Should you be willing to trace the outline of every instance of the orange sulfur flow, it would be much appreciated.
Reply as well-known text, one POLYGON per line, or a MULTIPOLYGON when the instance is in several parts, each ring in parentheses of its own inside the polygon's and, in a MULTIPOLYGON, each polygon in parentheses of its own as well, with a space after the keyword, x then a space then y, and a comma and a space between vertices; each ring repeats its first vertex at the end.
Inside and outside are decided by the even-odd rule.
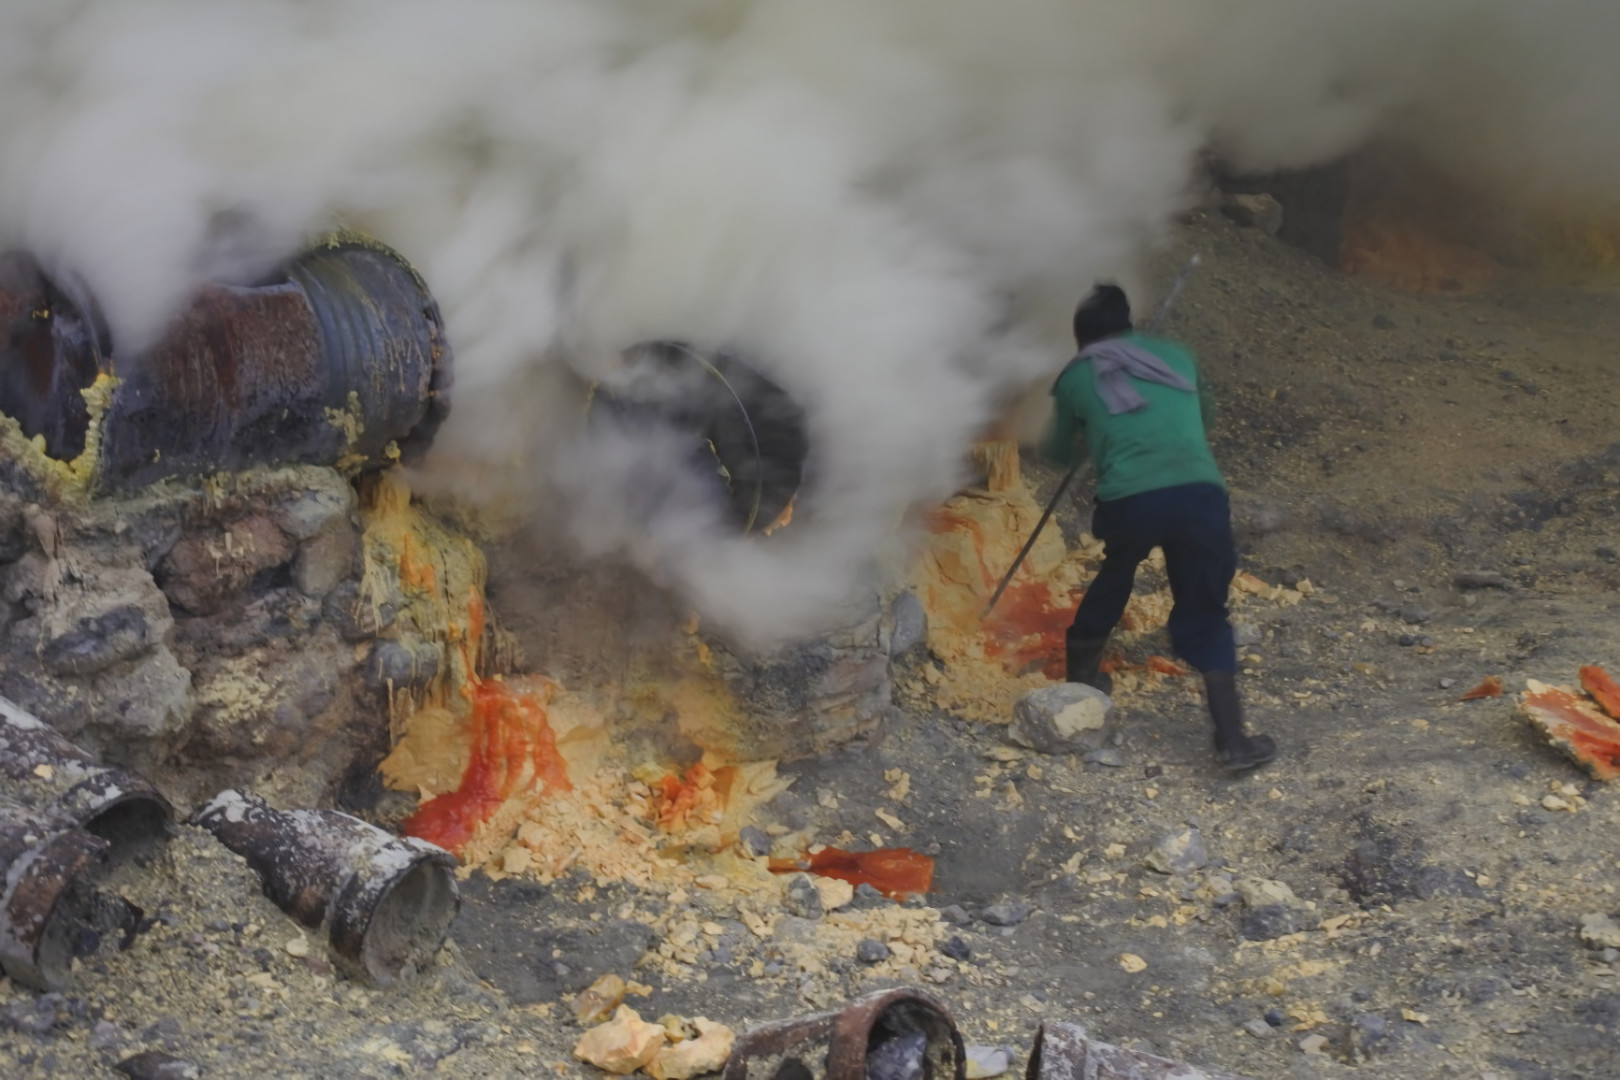
POLYGON ((482 680, 468 690, 473 704, 466 720, 471 733, 471 753, 458 788, 428 800, 402 824, 402 831, 458 853, 480 825, 489 820, 509 797, 538 782, 551 792, 572 790, 545 713, 545 693, 529 689, 516 689, 499 680, 482 680))
POLYGON ((1569 690, 1532 681, 1528 692, 1521 698, 1521 707, 1530 721, 1545 734, 1553 745, 1567 754, 1597 779, 1608 781, 1620 777, 1620 723, 1598 711, 1590 701, 1569 690))
POLYGON ((1065 637, 1082 593, 1079 589, 1065 597, 1056 593, 1045 581, 1017 582, 1008 588, 996 608, 985 621, 985 655, 1001 661, 1008 671, 1015 674, 1035 670, 1054 680, 1063 680, 1065 673, 1064 653, 1065 637))
POLYGON ((1620 720, 1620 688, 1602 667, 1591 665, 1581 667, 1579 673, 1582 686, 1611 718, 1620 720))
POLYGON ((806 872, 845 881, 853 885, 867 884, 891 899, 900 900, 910 896, 923 896, 930 890, 934 868, 934 859, 907 848, 879 849, 867 852, 851 852, 831 847, 827 847, 801 859, 771 859, 769 868, 776 873, 806 872))

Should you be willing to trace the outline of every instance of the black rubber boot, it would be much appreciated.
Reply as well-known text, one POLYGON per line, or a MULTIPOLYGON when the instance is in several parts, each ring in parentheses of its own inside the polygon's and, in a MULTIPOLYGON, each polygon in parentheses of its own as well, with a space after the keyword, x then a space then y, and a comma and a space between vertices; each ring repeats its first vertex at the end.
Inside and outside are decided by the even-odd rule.
POLYGON ((1101 671, 1100 666, 1108 640, 1106 637, 1102 639, 1084 640, 1066 639, 1066 681, 1088 685, 1110 695, 1113 687, 1111 676, 1101 671))
POLYGON ((1264 734, 1249 735, 1245 732, 1242 708, 1233 672, 1210 671, 1203 673, 1209 710, 1215 729, 1215 749, 1217 758, 1224 767, 1235 772, 1247 770, 1270 761, 1276 756, 1277 748, 1274 739, 1264 734))

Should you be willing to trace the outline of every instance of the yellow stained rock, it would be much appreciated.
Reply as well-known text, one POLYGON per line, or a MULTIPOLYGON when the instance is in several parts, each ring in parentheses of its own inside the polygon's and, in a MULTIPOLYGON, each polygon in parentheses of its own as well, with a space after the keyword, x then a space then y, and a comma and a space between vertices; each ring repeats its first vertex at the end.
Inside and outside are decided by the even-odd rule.
POLYGON ((661 1025, 643 1021, 637 1011, 620 1004, 612 1020, 591 1029, 580 1038, 573 1051, 576 1058, 618 1075, 627 1075, 651 1063, 666 1043, 666 1031, 661 1025))
POLYGON ((726 1026, 699 1016, 689 1022, 698 1032, 698 1037, 666 1046, 659 1052, 644 1070, 656 1080, 682 1080, 708 1073, 718 1072, 723 1068, 732 1051, 735 1040, 734 1033, 726 1026))
POLYGON ((848 882, 838 879, 817 876, 813 876, 812 881, 825 911, 834 911, 844 907, 853 901, 854 894, 854 886, 848 882))
POLYGON ((607 1018, 622 1002, 627 992, 627 986, 620 976, 610 973, 602 976, 575 998, 573 1009, 577 1022, 587 1026, 599 1023, 607 1018))

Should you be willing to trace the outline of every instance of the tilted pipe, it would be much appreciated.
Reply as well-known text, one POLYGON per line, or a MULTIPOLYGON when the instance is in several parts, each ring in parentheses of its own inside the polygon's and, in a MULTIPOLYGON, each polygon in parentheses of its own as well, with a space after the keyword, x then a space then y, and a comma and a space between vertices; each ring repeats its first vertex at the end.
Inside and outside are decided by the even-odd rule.
POLYGON ((0 411, 18 421, 26 435, 44 437, 47 455, 69 461, 94 444, 93 486, 100 490, 129 490, 167 477, 236 470, 258 465, 317 464, 356 470, 413 458, 426 448, 449 409, 451 355, 437 306, 417 272, 397 252, 360 238, 338 238, 289 261, 273 279, 257 286, 209 285, 197 294, 155 345, 135 355, 123 355, 98 332, 92 302, 53 285, 26 254, 0 257, 0 411), (104 402, 88 408, 84 394, 101 372, 116 380, 104 402))
POLYGON ((922 990, 900 988, 871 994, 841 1010, 765 1024, 746 1033, 736 1043, 722 1075, 722 1080, 864 1080, 875 1067, 879 1059, 909 1058, 901 1068, 902 1075, 919 1075, 926 1080, 963 1080, 966 1074, 965 1048, 957 1026, 943 1002, 922 990))
POLYGON ((298 922, 311 929, 324 928, 337 962, 349 973, 385 985, 427 964, 441 947, 460 905, 452 855, 440 848, 413 837, 397 837, 356 818, 331 810, 277 811, 255 797, 227 789, 196 813, 194 821, 247 861, 260 878, 267 896, 298 922))
POLYGON ((12 702, 0 696, 0 786, 4 793, 37 811, 63 814, 92 834, 110 842, 114 855, 121 855, 167 837, 173 808, 148 780, 120 769, 99 765, 91 755, 12 702))
POLYGON ((89 879, 108 853, 108 842, 83 830, 70 817, 54 812, 36 810, 14 800, 0 796, 0 968, 14 981, 42 990, 59 990, 69 978, 76 932, 88 922, 88 908, 94 894, 89 879))

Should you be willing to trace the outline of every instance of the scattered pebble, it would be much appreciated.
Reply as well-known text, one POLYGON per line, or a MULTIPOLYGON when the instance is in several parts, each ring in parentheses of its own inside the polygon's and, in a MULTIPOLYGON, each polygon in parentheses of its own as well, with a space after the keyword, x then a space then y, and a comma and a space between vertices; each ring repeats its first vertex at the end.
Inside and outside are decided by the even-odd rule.
POLYGON ((769 836, 759 827, 753 825, 749 825, 742 828, 739 833, 739 841, 742 847, 747 853, 757 857, 766 856, 771 852, 772 842, 769 836))
POLYGON ((782 908, 789 914, 801 918, 812 920, 820 919, 824 913, 824 909, 819 892, 810 876, 802 873, 791 875, 786 881, 783 889, 782 908))
POLYGON ((894 902, 874 887, 868 883, 862 882, 854 888, 851 906, 857 909, 868 909, 892 905, 894 902))
POLYGON ((980 914, 981 919, 992 926, 1005 927, 1018 926, 1033 912, 1033 905, 1022 901, 1007 901, 985 907, 980 914))
POLYGON ((198 1080, 201 1074, 197 1066, 190 1062, 159 1051, 148 1051, 122 1060, 115 1067, 132 1080, 198 1080))
POLYGON ((1253 1037, 1264 1039, 1272 1037, 1276 1030, 1263 1019, 1255 1018, 1244 1022, 1241 1026, 1243 1030, 1253 1037))
POLYGON ((1160 873, 1170 875, 1183 875, 1202 868, 1208 864, 1208 856, 1199 829, 1187 827, 1160 839, 1144 860, 1146 866, 1160 873))
POLYGON ((985 1080, 1005 1074, 1011 1068, 1012 1054, 1004 1047, 968 1046, 966 1050, 966 1080, 985 1080))
POLYGON ((856 957, 860 962, 868 964, 876 964, 888 959, 891 954, 890 948, 882 942, 870 938, 859 941, 856 950, 856 957))
POLYGON ((1620 949, 1620 926, 1609 915, 1601 913, 1591 913, 1580 916, 1580 939, 1592 949, 1620 949))
POLYGON ((1301 1039, 1298 1045, 1305 1054, 1318 1054, 1323 1053, 1329 1041, 1326 1037, 1319 1034, 1314 1034, 1301 1039))
POLYGON ((939 951, 948 958, 960 961, 967 961, 972 955, 972 948, 962 937, 954 935, 939 946, 939 951))
POLYGON ((952 904, 940 910, 940 917, 945 922, 956 926, 966 925, 972 922, 972 915, 959 904, 952 904))

